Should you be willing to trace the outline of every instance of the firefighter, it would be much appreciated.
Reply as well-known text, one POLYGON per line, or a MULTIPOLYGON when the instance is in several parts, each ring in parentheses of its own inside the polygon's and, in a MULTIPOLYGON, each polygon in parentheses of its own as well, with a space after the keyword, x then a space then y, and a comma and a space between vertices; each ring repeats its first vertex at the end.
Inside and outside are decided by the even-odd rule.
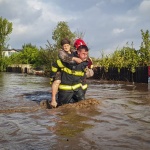
MULTIPOLYGON (((89 72, 88 70, 88 73, 85 74, 85 70, 84 71, 79 67, 75 67, 79 62, 75 61, 78 63, 74 63, 74 67, 71 63, 72 62, 70 61, 66 61, 67 59, 70 60, 70 58, 72 57, 71 61, 73 59, 77 59, 77 57, 79 57, 78 60, 81 56, 82 61, 86 61, 82 65, 84 64, 85 65, 84 68, 86 68, 87 65, 89 71, 89 67, 93 65, 89 65, 89 57, 87 62, 87 58, 87 55, 83 57, 80 53, 81 49, 84 50, 86 50, 86 54, 88 54, 88 49, 85 43, 82 39, 77 39, 74 44, 74 45, 77 50, 77 51, 71 54, 64 53, 63 51, 62 51, 59 56, 61 56, 61 60, 57 60, 57 64, 54 64, 57 66, 53 66, 53 67, 52 71, 57 72, 56 77, 55 75, 55 80, 52 86, 52 100, 50 104, 52 107, 56 107, 57 106, 56 95, 58 87, 60 83, 60 72, 65 71, 65 72, 70 74, 70 71, 71 73, 73 68, 74 75, 77 75, 80 79, 80 84, 82 88, 83 90, 84 88, 84 94, 87 88, 87 83, 86 85, 85 78, 87 77, 91 77, 92 75, 91 71, 89 72), (75 68, 79 68, 78 69, 83 71, 83 72, 75 70, 75 68), (61 69, 60 70, 60 71, 57 70, 61 69), (54 94, 55 92, 55 96, 54 94)), ((65 87, 61 85, 59 89, 62 90, 62 89, 60 88, 65 87)), ((75 98, 75 93, 74 95, 74 100, 75 98)), ((67 43, 65 42, 65 44, 69 44, 67 43)), ((86 70, 86 73, 87 71, 87 69, 86 70)), ((78 91, 77 93, 79 93, 78 91)), ((80 93, 82 93, 81 91, 80 93)), ((83 94, 83 98, 84 96, 83 94)), ((77 97, 76 99, 78 99, 77 97)))
MULTIPOLYGON (((92 59, 88 56, 87 58, 88 64, 85 69, 85 74, 82 78, 82 86, 84 90, 84 93, 86 93, 87 87, 88 86, 86 82, 86 79, 92 77, 94 74, 93 68, 93 64, 92 59)), ((79 38, 80 39, 76 39, 74 43, 74 46, 78 52, 78 49, 80 49, 80 46, 84 45, 87 46, 85 42, 81 39, 79 38)), ((77 57, 77 52, 75 52, 74 55, 75 56, 77 57)))
POLYGON ((59 85, 58 100, 58 104, 59 106, 64 104, 77 102, 85 99, 85 95, 84 90, 82 86, 82 77, 86 76, 85 75, 85 69, 88 64, 87 58, 88 56, 88 47, 84 45, 82 45, 78 48, 77 53, 77 55, 83 62, 77 65, 64 64, 64 66, 68 66, 66 67, 71 68, 71 72, 73 73, 69 73, 67 72, 62 70, 61 73, 61 84, 59 85))
MULTIPOLYGON (((93 68, 93 63, 91 58, 89 57, 87 58, 88 64, 86 72, 86 77, 88 78, 93 76, 94 75, 93 68)), ((80 47, 80 46, 84 45, 87 46, 85 42, 81 39, 79 38, 80 39, 76 39, 74 43, 74 47, 76 48, 77 51, 80 47)), ((76 53, 76 52, 75 51, 75 53, 76 53)), ((75 54, 75 56, 76 56, 76 55, 75 54)))
MULTIPOLYGON (((81 59, 77 57, 73 57, 72 51, 74 50, 71 50, 70 40, 69 40, 66 38, 64 38, 61 42, 62 49, 60 50, 59 51, 58 56, 61 61, 69 64, 76 63, 78 64, 82 62, 82 60, 81 59)), ((52 98, 50 104, 52 107, 56 107, 57 106, 56 95, 58 91, 59 84, 61 83, 61 70, 58 69, 59 67, 55 69, 53 66, 52 71, 50 81, 52 85, 52 98)))

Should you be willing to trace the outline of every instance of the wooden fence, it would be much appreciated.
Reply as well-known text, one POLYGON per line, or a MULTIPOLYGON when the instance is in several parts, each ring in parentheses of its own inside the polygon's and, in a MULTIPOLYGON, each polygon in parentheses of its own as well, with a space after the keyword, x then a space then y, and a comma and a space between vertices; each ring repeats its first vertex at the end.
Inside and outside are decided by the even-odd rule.
POLYGON ((148 71, 150 68, 148 67, 137 67, 135 73, 133 73, 127 68, 122 68, 119 73, 118 70, 118 68, 109 68, 107 73, 103 67, 97 67, 95 68, 94 69, 94 74, 93 78, 96 79, 110 80, 119 81, 138 82, 136 83, 148 83, 148 79, 150 75, 149 76, 148 71))
MULTIPOLYGON (((104 68, 105 67, 95 67, 94 70, 94 76, 91 78, 96 79, 108 80, 119 81, 126 81, 130 82, 145 83, 150 83, 150 66, 148 67, 137 67, 135 73, 133 73, 127 68, 122 68, 119 73, 118 70, 118 68, 109 68, 107 73, 104 68)), ((42 71, 40 71, 32 70, 30 67, 26 66, 10 66, 12 67, 7 67, 6 71, 9 72, 27 73, 34 74, 38 74, 42 75, 46 74, 42 71)))

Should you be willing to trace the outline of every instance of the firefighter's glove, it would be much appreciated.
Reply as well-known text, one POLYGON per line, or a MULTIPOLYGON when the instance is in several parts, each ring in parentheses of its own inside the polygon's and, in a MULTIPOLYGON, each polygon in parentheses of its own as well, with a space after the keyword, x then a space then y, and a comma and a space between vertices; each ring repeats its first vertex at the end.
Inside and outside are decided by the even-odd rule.
POLYGON ((88 61, 88 68, 91 69, 93 68, 93 63, 91 58, 89 56, 88 61))

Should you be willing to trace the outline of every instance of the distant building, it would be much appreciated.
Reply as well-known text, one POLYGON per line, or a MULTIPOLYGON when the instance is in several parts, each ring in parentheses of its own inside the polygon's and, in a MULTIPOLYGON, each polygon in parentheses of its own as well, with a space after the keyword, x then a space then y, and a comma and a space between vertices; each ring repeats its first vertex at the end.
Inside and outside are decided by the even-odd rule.
POLYGON ((13 54, 16 53, 17 53, 22 50, 20 49, 4 49, 2 52, 2 56, 6 57, 4 56, 9 57, 13 54))

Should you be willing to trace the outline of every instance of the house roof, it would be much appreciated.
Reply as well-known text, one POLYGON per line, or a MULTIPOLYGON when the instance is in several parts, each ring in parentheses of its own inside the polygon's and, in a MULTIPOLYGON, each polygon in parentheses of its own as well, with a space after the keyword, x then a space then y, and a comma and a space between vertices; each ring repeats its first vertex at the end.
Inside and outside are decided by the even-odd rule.
POLYGON ((3 51, 15 51, 18 52, 23 50, 21 49, 13 49, 15 48, 12 49, 4 48, 3 51))

